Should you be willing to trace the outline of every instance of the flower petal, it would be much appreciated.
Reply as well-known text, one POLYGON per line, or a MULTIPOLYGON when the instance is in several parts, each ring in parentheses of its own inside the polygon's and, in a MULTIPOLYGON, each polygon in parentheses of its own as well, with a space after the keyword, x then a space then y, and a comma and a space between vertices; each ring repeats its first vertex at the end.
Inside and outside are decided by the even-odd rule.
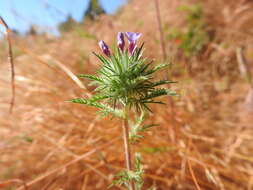
POLYGON ((141 37, 142 34, 141 33, 127 32, 125 33, 128 40, 130 44, 132 42, 136 43, 136 40, 141 37))

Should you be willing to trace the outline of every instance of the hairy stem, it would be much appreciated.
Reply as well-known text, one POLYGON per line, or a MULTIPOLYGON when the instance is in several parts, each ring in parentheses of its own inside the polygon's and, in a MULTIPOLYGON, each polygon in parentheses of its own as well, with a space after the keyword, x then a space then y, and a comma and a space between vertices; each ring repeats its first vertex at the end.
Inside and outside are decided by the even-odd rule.
MULTIPOLYGON (((124 111, 125 113, 125 117, 123 123, 123 134, 124 144, 125 160, 127 170, 130 171, 132 170, 131 153, 129 139, 129 126, 128 119, 129 115, 128 111, 129 113, 128 107, 125 107, 124 111)), ((133 181, 131 181, 129 182, 130 190, 135 190, 135 187, 133 181)))

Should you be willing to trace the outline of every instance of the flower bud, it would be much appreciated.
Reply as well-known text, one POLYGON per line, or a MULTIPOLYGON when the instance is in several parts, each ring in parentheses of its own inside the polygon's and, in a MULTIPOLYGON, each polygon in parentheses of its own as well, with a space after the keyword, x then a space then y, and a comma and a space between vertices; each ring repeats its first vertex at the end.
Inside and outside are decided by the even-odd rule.
POLYGON ((105 42, 101 40, 100 42, 99 40, 99 46, 103 52, 103 53, 109 57, 111 56, 111 54, 109 48, 105 42))
POLYGON ((118 32, 117 38, 118 40, 117 44, 120 50, 123 52, 124 50, 125 43, 124 38, 124 34, 122 32, 118 32))
POLYGON ((135 52, 136 44, 134 42, 130 42, 128 49, 128 50, 131 56, 132 54, 133 56, 134 50, 135 52))

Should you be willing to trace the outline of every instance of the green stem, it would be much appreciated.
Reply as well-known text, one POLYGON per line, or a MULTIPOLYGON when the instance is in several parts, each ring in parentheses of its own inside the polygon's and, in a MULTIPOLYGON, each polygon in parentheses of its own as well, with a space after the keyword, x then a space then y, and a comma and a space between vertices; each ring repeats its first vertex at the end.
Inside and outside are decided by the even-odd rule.
MULTIPOLYGON (((127 106, 126 106, 124 110, 125 117, 123 123, 123 134, 124 144, 125 160, 127 170, 130 171, 132 170, 131 153, 129 139, 129 125, 128 121, 129 115, 129 110, 127 106)), ((132 180, 129 182, 130 190, 135 190, 135 187, 133 182, 132 180)))

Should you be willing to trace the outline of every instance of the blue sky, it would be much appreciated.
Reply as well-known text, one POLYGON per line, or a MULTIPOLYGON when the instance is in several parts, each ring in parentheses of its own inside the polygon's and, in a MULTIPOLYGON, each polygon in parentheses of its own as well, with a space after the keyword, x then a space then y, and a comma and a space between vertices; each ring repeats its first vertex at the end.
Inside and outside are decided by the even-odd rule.
MULTIPOLYGON (((67 15, 72 15, 78 22, 82 18, 84 11, 88 7, 89 0, 0 0, 0 15, 5 19, 8 24, 12 29, 16 29, 22 33, 28 30, 31 24, 35 24, 39 26, 43 30, 50 31, 55 33, 57 24, 65 20, 67 15)), ((125 4, 128 0, 100 0, 101 4, 107 13, 112 14, 117 10, 117 8, 125 4)))

